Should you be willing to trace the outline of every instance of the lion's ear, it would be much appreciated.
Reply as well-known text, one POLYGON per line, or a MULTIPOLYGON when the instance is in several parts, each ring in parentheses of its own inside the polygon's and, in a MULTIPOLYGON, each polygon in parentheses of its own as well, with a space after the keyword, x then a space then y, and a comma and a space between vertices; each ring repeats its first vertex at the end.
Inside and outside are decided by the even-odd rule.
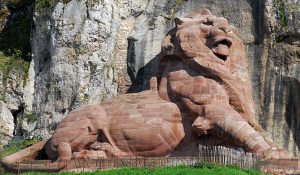
POLYGON ((191 13, 183 18, 180 18, 181 21, 185 22, 189 21, 193 20, 191 21, 196 21, 205 22, 207 20, 207 16, 213 16, 211 12, 209 12, 211 11, 205 8, 203 8, 201 9, 195 10, 191 13))
POLYGON ((177 27, 183 24, 184 23, 192 22, 193 20, 191 18, 187 18, 183 17, 185 18, 175 18, 174 21, 177 27))
POLYGON ((212 13, 210 12, 211 11, 205 8, 203 9, 202 9, 198 12, 202 15, 212 15, 212 13))
POLYGON ((212 13, 210 12, 211 11, 205 8, 201 8, 203 9, 199 9, 192 11, 193 12, 186 16, 186 17, 190 18, 194 18, 196 16, 212 15, 212 13))
POLYGON ((174 21, 176 26, 181 25, 184 21, 179 18, 175 18, 174 21))

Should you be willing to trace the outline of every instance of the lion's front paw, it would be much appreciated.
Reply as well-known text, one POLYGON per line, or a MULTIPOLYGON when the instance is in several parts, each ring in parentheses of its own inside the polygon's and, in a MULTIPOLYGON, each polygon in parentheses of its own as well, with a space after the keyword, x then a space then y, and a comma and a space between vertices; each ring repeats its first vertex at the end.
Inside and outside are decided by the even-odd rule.
POLYGON ((192 125, 192 130, 198 134, 199 136, 202 135, 206 135, 208 131, 209 130, 213 128, 213 122, 208 119, 206 119, 202 117, 198 117, 194 122, 192 125))
POLYGON ((263 152, 264 158, 269 159, 290 159, 291 157, 287 151, 283 149, 280 149, 276 147, 273 147, 263 152))

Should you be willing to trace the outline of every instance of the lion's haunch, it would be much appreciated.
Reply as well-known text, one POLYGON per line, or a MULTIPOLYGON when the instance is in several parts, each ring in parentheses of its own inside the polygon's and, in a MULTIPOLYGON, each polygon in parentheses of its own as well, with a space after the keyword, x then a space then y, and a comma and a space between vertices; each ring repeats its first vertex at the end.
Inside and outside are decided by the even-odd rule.
POLYGON ((59 145, 63 142, 69 144, 72 152, 80 152, 81 150, 90 149, 89 145, 98 142, 111 144, 116 151, 115 154, 149 156, 163 156, 169 154, 177 146, 184 136, 183 126, 182 125, 180 111, 176 105, 167 101, 163 100, 159 97, 157 92, 148 91, 143 93, 121 96, 110 101, 105 102, 100 105, 92 105, 81 108, 71 113, 60 123, 53 136, 46 146, 46 151, 49 157, 54 160, 59 157, 58 152, 59 145))

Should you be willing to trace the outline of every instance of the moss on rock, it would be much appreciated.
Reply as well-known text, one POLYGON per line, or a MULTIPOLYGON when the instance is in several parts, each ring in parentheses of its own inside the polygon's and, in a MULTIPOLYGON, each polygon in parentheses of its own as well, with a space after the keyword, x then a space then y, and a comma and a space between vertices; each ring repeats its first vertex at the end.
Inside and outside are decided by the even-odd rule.
POLYGON ((55 5, 56 4, 56 0, 36 0, 35 3, 35 11, 39 11, 43 9, 48 8, 52 9, 55 5))
POLYGON ((34 122, 38 120, 38 116, 34 114, 30 113, 28 115, 27 113, 24 117, 27 121, 27 122, 31 123, 29 122, 34 122))

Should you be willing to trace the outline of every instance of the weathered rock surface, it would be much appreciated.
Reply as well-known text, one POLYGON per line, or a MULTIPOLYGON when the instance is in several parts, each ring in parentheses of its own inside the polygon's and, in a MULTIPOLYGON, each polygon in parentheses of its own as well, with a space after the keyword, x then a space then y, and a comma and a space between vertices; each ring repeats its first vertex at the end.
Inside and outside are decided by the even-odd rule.
POLYGON ((299 156, 300 142, 300 137, 299 133, 300 129, 300 51, 300 1, 280 1, 268 0, 265 5, 266 25, 266 35, 264 43, 264 50, 261 54, 260 61, 261 59, 260 90, 260 119, 263 125, 271 134, 275 141, 295 154, 299 156))
POLYGON ((99 1, 78 0, 72 0, 67 3, 58 2, 53 9, 40 9, 35 12, 32 33, 32 49, 33 57, 26 85, 23 91, 24 96, 20 98, 24 105, 24 115, 33 114, 38 116, 37 121, 23 122, 23 134, 48 137, 61 119, 70 111, 84 104, 91 104, 124 93, 129 89, 130 92, 137 92, 145 89, 149 86, 148 81, 152 75, 156 74, 160 49, 160 41, 173 26, 173 16, 181 17, 196 9, 207 8, 214 14, 225 17, 240 32, 247 49, 250 66, 250 74, 254 91, 257 118, 278 145, 286 148, 295 155, 299 155, 300 140, 299 133, 300 124, 298 107, 300 103, 299 80, 299 29, 299 1, 292 1, 268 0, 264 2, 255 0, 224 1, 220 0, 209 2, 202 0, 174 1, 169 0, 155 1, 136 0, 118 1, 103 0, 99 1))
POLYGON ((5 145, 9 142, 6 142, 11 139, 14 135, 13 136, 14 126, 14 118, 10 111, 7 107, 7 106, 4 102, 0 101, 0 141, 0 145, 5 145))
POLYGON ((13 136, 22 134, 18 130, 17 121, 20 121, 23 114, 24 104, 24 92, 27 79, 27 70, 29 66, 29 63, 22 59, 22 53, 28 54, 21 51, 30 50, 30 27, 30 18, 32 10, 32 2, 30 1, 9 0, 5 0, 0 2, 0 101, 2 106, 0 111, 1 115, 1 120, 0 125, 7 132, 5 137, 1 136, 1 144, 7 143, 13 136))

